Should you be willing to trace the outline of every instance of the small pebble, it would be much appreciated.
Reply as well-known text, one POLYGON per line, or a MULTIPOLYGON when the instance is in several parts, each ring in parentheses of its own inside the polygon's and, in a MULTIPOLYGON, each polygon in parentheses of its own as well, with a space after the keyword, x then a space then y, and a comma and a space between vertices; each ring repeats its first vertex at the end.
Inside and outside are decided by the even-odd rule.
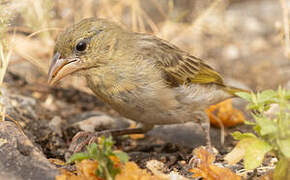
POLYGON ((63 124, 63 119, 62 121, 61 117, 57 116, 55 116, 49 123, 48 125, 51 130, 61 137, 62 137, 62 128, 61 128, 63 124))

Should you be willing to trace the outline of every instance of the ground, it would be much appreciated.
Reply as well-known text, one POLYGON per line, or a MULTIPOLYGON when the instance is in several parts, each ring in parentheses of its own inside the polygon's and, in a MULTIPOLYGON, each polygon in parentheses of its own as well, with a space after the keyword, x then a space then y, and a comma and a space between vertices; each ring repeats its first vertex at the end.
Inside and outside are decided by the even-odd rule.
MULTIPOLYGON (((168 40, 196 56, 206 60, 225 77, 225 81, 229 84, 250 89, 256 91, 271 88, 276 90, 279 85, 290 88, 290 56, 284 53, 285 49, 282 12, 280 4, 274 0, 254 1, 234 1, 227 6, 216 3, 219 7, 213 10, 207 9, 200 14, 195 22, 191 24, 187 23, 189 17, 185 17, 183 23, 163 21, 157 18, 156 21, 163 23, 160 31, 157 35, 168 40)), ((47 75, 34 65, 26 61, 18 54, 13 57, 5 77, 5 88, 3 93, 9 105, 7 111, 9 115, 6 120, 16 120, 33 143, 37 147, 43 152, 46 158, 65 160, 65 153, 69 146, 72 138, 78 131, 90 129, 99 130, 126 126, 129 122, 120 117, 116 112, 96 98, 85 85, 84 80, 77 77, 68 77, 55 87, 47 86, 47 75)), ((148 160, 157 159, 164 163, 169 170, 166 171, 177 170, 186 177, 190 176, 188 163, 192 156, 192 149, 204 144, 204 134, 198 126, 190 124, 160 127, 156 128, 140 139, 133 139, 127 136, 115 138, 117 148, 128 153, 131 159, 144 169, 148 160)), ((213 145, 218 149, 217 163, 224 164, 223 157, 234 147, 235 142, 229 133, 236 131, 249 131, 249 126, 242 125, 226 130, 226 144, 220 145, 220 129, 212 128, 213 145)), ((243 111, 246 118, 252 120, 245 109, 245 102, 238 100, 234 100, 235 107, 243 111)), ((236 172, 243 169, 242 164, 230 167, 236 172)), ((250 172, 248 177, 253 176, 259 176, 265 172, 262 171, 257 172, 250 172)), ((271 162, 270 155, 262 166, 268 166, 271 162)), ((20 39, 24 33, 18 33, 20 39)), ((290 5, 288 1, 288 10, 290 5)))

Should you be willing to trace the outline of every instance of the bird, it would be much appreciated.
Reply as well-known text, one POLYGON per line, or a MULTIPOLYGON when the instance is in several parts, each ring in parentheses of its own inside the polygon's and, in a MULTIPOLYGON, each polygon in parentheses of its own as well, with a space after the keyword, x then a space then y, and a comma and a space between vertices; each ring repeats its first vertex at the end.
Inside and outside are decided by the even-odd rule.
MULTIPOLYGON (((111 134, 118 135, 144 133, 152 129, 155 125, 178 124, 188 122, 194 122, 200 124, 205 133, 207 147, 211 147, 210 132, 210 124, 209 119, 204 110, 209 106, 230 98, 236 97, 236 92, 249 92, 246 90, 226 85, 221 75, 203 60, 192 55, 169 42, 158 37, 152 34, 135 32, 129 30, 110 20, 93 17, 91 18, 86 18, 77 23, 72 25, 58 35, 55 43, 53 59, 50 65, 48 76, 48 83, 52 85, 67 76, 74 74, 85 77, 88 86, 99 99, 110 106, 122 116, 137 122, 138 126, 135 128, 108 130, 111 134)), ((78 139, 82 136, 87 136, 87 141, 80 146, 75 148, 79 150, 86 144, 99 134, 97 132, 90 136, 85 133, 78 133, 73 140, 78 139)))

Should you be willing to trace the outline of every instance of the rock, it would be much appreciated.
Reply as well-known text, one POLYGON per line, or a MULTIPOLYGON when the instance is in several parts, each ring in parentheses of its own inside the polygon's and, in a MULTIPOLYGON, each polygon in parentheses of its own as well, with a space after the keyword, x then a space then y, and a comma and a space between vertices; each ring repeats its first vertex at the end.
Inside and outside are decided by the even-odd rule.
POLYGON ((22 127, 25 132, 26 135, 33 141, 35 138, 34 132, 38 132, 39 134, 39 130, 41 123, 38 116, 36 111, 37 107, 37 103, 36 99, 33 98, 28 96, 24 96, 16 93, 10 89, 6 88, 6 89, 2 88, 1 91, 3 95, 0 98, 4 105, 6 110, 6 114, 5 119, 9 121, 13 121, 17 120, 17 123, 22 127))
POLYGON ((285 87, 283 87, 287 90, 290 90, 290 81, 288 81, 285 85, 285 87))
POLYGON ((61 117, 57 116, 55 116, 49 123, 48 125, 51 130, 55 133, 61 137, 62 137, 62 128, 61 128, 63 125, 63 119, 62 121, 61 117))
POLYGON ((21 111, 21 114, 24 114, 34 119, 37 119, 37 116, 35 111, 36 101, 35 99, 27 96, 23 96, 18 94, 14 94, 8 91, 4 90, 3 92, 3 96, 0 98, 3 98, 3 101, 5 105, 7 114, 9 114, 11 115, 19 113, 18 111, 21 111))
POLYGON ((23 180, 40 180, 50 180, 55 179, 55 176, 59 173, 57 169, 48 161, 39 149, 37 149, 27 137, 14 123, 6 121, 2 121, 0 124, 0 179, 23 180))
POLYGON ((280 111, 280 106, 277 104, 271 104, 269 109, 264 113, 268 118, 273 119, 277 118, 277 115, 280 111))
POLYGON ((125 128, 129 126, 128 120, 124 119, 126 118, 117 117, 113 117, 101 112, 86 112, 84 113, 79 115, 75 120, 79 121, 77 122, 72 125, 74 127, 76 127, 83 131, 91 132, 95 132, 96 130, 111 129, 125 128))
MULTIPOLYGON (((281 9, 280 4, 275 1, 271 0, 265 0, 258 3, 255 1, 249 1, 246 3, 236 3, 231 5, 226 12, 225 19, 225 23, 227 27, 235 28, 236 32, 254 36, 263 34, 264 35, 274 31, 275 27, 273 26, 273 22, 281 19, 281 9), (270 13, 263 13, 265 12, 272 12, 270 13)), ((241 37, 246 38, 246 35, 241 37)))
POLYGON ((238 47, 232 44, 224 48, 223 52, 223 56, 228 59, 231 60, 235 60, 239 58, 240 54, 238 47))
POLYGON ((253 39, 252 43, 250 45, 250 49, 251 47, 252 51, 256 52, 261 51, 268 49, 269 49, 269 44, 264 38, 260 37, 253 39))
MULTIPOLYGON (((189 122, 189 123, 180 124, 166 125, 158 126, 150 131, 149 130, 148 135, 155 137, 157 137, 167 142, 177 144, 188 147, 195 148, 201 145, 205 145, 206 143, 205 134, 199 124, 189 122)), ((210 132, 211 136, 211 140, 214 146, 220 146, 220 140, 221 136, 220 130, 215 128, 211 128, 210 132)))

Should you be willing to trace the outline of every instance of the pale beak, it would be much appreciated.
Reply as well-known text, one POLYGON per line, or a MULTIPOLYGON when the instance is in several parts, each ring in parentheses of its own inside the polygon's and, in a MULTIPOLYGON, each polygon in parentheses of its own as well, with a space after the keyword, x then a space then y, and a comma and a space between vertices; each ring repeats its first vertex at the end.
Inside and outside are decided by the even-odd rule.
POLYGON ((57 52, 54 56, 51 64, 49 69, 48 76, 48 81, 49 85, 53 85, 58 81, 68 75, 81 69, 82 69, 82 64, 79 58, 68 58, 64 59, 60 58, 60 54, 57 52))

